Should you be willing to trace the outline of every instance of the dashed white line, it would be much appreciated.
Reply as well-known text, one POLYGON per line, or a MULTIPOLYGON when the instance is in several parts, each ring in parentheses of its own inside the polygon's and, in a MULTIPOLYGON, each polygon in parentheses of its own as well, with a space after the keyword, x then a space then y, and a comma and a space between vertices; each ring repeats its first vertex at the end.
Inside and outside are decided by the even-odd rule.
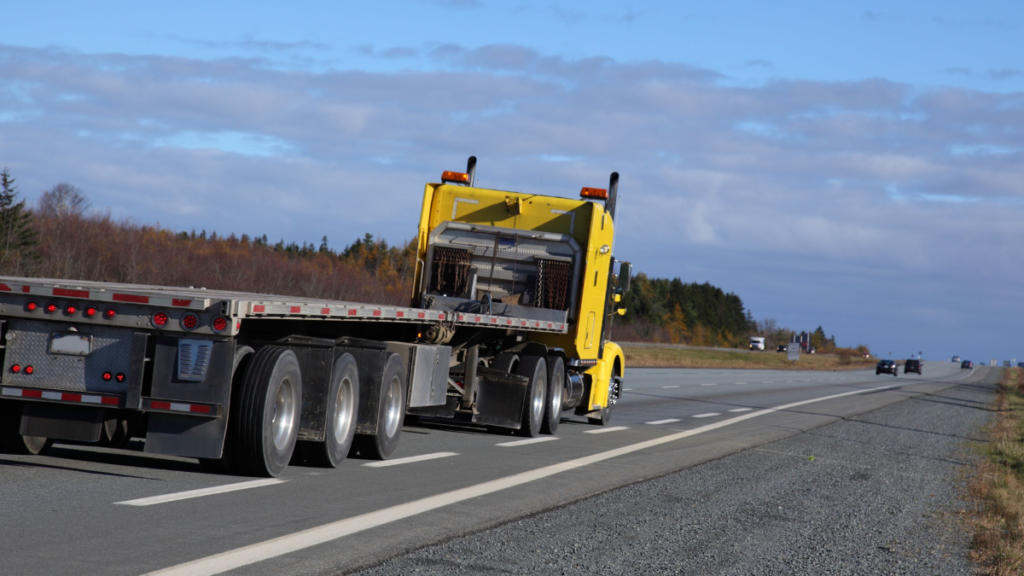
POLYGON ((715 386, 718 384, 716 383, 703 383, 705 384, 701 384, 701 386, 715 386))
POLYGON ((691 417, 696 418, 706 418, 711 417, 718 416, 722 415, 719 413, 704 413, 702 414, 694 415, 691 417))
POLYGON ((682 420, 673 418, 672 419, 668 419, 646 422, 646 424, 651 425, 658 425, 672 423, 676 422, 680 422, 682 420))
POLYGON ((679 388, 679 386, 677 385, 670 385, 666 386, 662 386, 663 389, 679 388))
POLYGON ((635 389, 631 388, 624 388, 623 391, 632 391, 635 389))
POLYGON ((147 506, 188 499, 266 486, 282 483, 286 480, 274 479, 261 479, 206 488, 180 492, 151 497, 123 501, 114 503, 119 505, 140 506, 147 506))
POLYGON ((629 429, 629 427, 623 426, 618 426, 612 427, 597 429, 584 432, 590 434, 599 434, 629 429))
POLYGON ((523 440, 501 443, 496 444, 496 446, 507 447, 512 447, 532 444, 556 440, 559 438, 551 436, 543 436, 545 437, 532 438, 523 440))
POLYGON ((449 452, 440 452, 389 460, 381 461, 364 464, 363 467, 370 467, 374 468, 387 467, 411 463, 435 459, 453 456, 457 456, 459 453, 449 452))
POLYGON ((744 385, 748 383, 746 382, 737 382, 734 384, 739 385, 744 385))
POLYGON ((728 410, 728 412, 735 413, 744 412, 752 410, 752 408, 735 408, 737 409, 732 409, 728 410))
POLYGON ((698 427, 584 457, 558 463, 427 497, 288 534, 261 542, 201 558, 152 572, 149 576, 212 576, 336 540, 344 537, 452 505, 622 456, 726 427, 749 419, 805 405, 857 394, 862 394, 903 386, 903 383, 858 390, 805 400, 756 411, 698 427))

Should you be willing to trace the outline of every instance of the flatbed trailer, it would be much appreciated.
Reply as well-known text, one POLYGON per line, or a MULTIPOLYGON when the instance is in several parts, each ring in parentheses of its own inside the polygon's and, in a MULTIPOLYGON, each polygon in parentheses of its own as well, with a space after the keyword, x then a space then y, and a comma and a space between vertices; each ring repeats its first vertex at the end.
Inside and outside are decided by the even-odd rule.
MULTIPOLYGON (((540 212, 528 206, 546 197, 473 188, 474 157, 465 173, 446 172, 440 184, 427 184, 421 220, 416 282, 409 307, 182 287, 149 286, 76 280, 0 277, 0 442, 7 451, 38 454, 58 439, 118 446, 133 437, 145 438, 145 452, 195 457, 208 469, 274 477, 295 461, 334 467, 352 452, 377 460, 389 457, 397 445, 405 415, 458 419, 531 436, 554 432, 563 411, 573 409, 600 424, 606 424, 618 394, 625 363, 620 348, 605 339, 606 319, 616 312, 628 281, 616 287, 609 250, 618 176, 613 174, 611 190, 583 189, 604 193, 605 204, 548 197, 540 212), (459 214, 459 204, 473 208, 471 215, 459 214), (547 215, 534 222, 525 216, 542 212, 547 215)), ((629 278, 628 262, 620 273, 629 278)))

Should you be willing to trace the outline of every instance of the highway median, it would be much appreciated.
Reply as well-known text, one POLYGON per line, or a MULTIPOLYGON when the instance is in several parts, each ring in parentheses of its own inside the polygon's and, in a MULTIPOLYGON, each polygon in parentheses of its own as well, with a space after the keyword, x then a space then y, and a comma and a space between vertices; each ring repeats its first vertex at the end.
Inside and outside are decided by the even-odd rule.
POLYGON ((641 367, 704 368, 743 369, 808 370, 825 371, 867 369, 873 368, 878 359, 824 354, 802 354, 796 362, 789 360, 787 354, 774 352, 696 348, 680 346, 661 345, 657 346, 622 343, 628 366, 641 367))

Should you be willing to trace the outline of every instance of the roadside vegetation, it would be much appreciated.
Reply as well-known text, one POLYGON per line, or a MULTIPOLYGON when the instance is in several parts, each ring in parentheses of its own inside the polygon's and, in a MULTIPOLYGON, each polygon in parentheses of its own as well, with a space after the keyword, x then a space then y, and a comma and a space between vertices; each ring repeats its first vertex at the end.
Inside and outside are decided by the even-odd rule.
POLYGON ((809 370, 828 371, 874 368, 876 359, 862 357, 849 349, 843 349, 837 354, 802 354, 797 362, 788 361, 786 354, 768 351, 762 352, 749 352, 718 350, 709 350, 675 347, 642 347, 623 344, 627 366, 634 367, 730 368, 741 369, 809 370))
POLYGON ((971 547, 971 557, 978 565, 981 573, 996 576, 1018 575, 1024 573, 1024 370, 1017 368, 1006 369, 1003 381, 999 384, 996 402, 997 416, 987 429, 988 441, 982 452, 983 458, 969 486, 969 492, 979 503, 973 518, 974 534, 971 547))

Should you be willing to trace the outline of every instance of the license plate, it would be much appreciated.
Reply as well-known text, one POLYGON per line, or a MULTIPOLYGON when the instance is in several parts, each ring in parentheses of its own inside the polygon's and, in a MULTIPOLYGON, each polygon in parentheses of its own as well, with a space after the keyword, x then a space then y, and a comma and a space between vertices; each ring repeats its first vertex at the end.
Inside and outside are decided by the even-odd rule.
POLYGON ((85 356, 91 354, 91 335, 86 335, 71 333, 53 333, 50 342, 50 354, 57 354, 85 356))

